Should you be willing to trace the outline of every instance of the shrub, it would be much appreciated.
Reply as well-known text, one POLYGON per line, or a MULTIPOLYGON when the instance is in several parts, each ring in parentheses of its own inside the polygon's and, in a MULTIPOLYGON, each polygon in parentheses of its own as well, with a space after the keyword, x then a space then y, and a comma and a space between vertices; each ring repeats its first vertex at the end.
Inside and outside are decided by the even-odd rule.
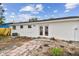
POLYGON ((63 49, 61 48, 52 48, 51 51, 51 55, 56 56, 61 56, 63 53, 63 49))

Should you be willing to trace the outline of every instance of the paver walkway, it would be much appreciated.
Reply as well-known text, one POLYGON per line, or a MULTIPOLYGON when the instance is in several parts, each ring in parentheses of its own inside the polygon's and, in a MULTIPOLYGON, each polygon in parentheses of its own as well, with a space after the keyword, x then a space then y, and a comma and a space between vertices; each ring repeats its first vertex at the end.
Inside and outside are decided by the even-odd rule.
MULTIPOLYGON (((39 48, 41 44, 40 45, 40 41, 39 40, 37 44, 37 40, 33 40, 31 41, 30 41, 26 43, 23 43, 25 44, 15 49, 10 49, 6 50, 1 53, 0 52, 0 56, 16 56, 25 55, 23 56, 28 55, 29 55, 29 54, 31 51, 39 48)), ((41 41, 41 43, 42 43, 42 42, 41 41)))
POLYGON ((7 50, 2 51, 0 52, 0 56, 46 56, 47 54, 47 56, 51 54, 48 53, 50 48, 52 48, 59 47, 57 48, 62 47, 64 49, 65 53, 64 55, 70 55, 68 54, 72 55, 70 54, 74 55, 78 54, 76 55, 79 55, 79 46, 77 46, 74 44, 69 43, 61 41, 62 40, 57 40, 43 39, 36 39, 32 40, 23 44, 22 46, 18 47, 11 48, 7 50), (75 54, 75 53, 76 53, 77 54, 75 54))

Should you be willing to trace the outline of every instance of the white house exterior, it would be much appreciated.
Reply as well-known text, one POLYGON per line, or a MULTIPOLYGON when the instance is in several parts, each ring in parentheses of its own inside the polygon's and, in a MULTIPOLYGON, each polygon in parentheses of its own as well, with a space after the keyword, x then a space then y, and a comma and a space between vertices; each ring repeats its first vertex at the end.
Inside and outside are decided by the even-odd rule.
POLYGON ((75 16, 73 17, 69 17, 57 18, 49 20, 44 20, 32 22, 26 22, 12 23, 10 27, 13 28, 11 33, 18 33, 20 37, 21 36, 36 37, 50 37, 48 38, 54 37, 58 39, 66 40, 79 41, 79 16, 75 16))

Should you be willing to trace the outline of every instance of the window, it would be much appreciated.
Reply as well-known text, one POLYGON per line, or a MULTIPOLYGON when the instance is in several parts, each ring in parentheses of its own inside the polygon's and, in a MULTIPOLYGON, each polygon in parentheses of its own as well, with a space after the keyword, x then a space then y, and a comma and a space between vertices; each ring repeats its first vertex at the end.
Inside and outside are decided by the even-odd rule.
POLYGON ((23 27, 23 25, 20 25, 21 30, 23 27))
POLYGON ((18 33, 12 33, 12 36, 18 36, 18 33))
POLYGON ((40 35, 43 35, 43 28, 44 27, 40 26, 40 35))
POLYGON ((32 26, 30 25, 28 25, 28 28, 32 28, 32 26))
POLYGON ((45 35, 48 36, 48 26, 45 26, 45 35))
POLYGON ((16 28, 16 26, 13 26, 14 31, 16 28))

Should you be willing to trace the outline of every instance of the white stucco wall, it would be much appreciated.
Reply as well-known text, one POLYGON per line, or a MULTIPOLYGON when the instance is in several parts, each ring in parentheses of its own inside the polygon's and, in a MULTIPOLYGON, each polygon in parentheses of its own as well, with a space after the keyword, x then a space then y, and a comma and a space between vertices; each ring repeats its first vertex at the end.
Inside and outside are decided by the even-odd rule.
MULTIPOLYGON (((11 33, 17 33, 21 36, 25 36, 32 37, 37 37, 38 35, 38 29, 36 24, 35 26, 31 24, 32 28, 28 28, 28 25, 26 24, 22 24, 23 25, 23 29, 20 28, 21 23, 20 25, 19 23, 17 26, 16 24, 16 30, 13 30, 13 28, 11 33)), ((30 25, 30 24, 29 23, 29 25, 30 25)), ((12 29, 12 26, 11 27, 12 29)))
MULTIPOLYGON (((43 36, 42 34, 41 36, 39 31, 40 31, 39 27, 42 26, 43 26, 43 31, 45 31, 45 26, 49 26, 49 23, 36 23, 38 24, 34 23, 32 24, 13 24, 16 26, 16 30, 12 30, 11 34, 12 33, 17 33, 21 36, 36 37, 48 37, 50 36, 45 36, 45 32, 43 32, 43 36), (32 27, 33 28, 28 28, 28 25, 31 25, 32 27), (20 25, 23 25, 23 29, 20 28, 20 25)), ((12 29, 12 24, 11 27, 12 29)))
MULTIPOLYGON (((12 30, 12 33, 15 33, 16 32, 20 34, 20 36, 25 36, 34 37, 51 37, 49 38, 54 37, 58 39, 65 40, 72 40, 79 41, 79 23, 78 19, 77 21, 75 20, 73 21, 56 21, 52 22, 52 21, 45 22, 31 23, 22 24, 23 25, 23 29, 20 29, 20 26, 21 24, 16 24, 18 25, 15 24, 13 25, 16 25, 17 29, 16 27, 16 30, 12 30), (46 25, 47 26, 49 27, 48 32, 49 30, 49 35, 47 36, 45 36, 45 33, 43 32, 44 35, 42 36, 39 35, 39 27, 42 26, 43 26, 43 30, 44 30, 46 25), (32 28, 28 28, 28 26, 29 24, 32 25, 32 28), (74 30, 77 26, 78 30, 74 31, 76 30, 74 30)), ((68 20, 68 19, 67 18, 67 20, 68 20)))
POLYGON ((74 37, 75 40, 78 41, 79 41, 79 21, 76 22, 77 26, 75 26, 74 37))
POLYGON ((65 40, 63 39, 68 40, 75 40, 74 37, 74 29, 76 25, 76 22, 59 22, 51 24, 50 25, 50 31, 51 33, 50 34, 56 38, 58 39, 62 39, 65 40))

